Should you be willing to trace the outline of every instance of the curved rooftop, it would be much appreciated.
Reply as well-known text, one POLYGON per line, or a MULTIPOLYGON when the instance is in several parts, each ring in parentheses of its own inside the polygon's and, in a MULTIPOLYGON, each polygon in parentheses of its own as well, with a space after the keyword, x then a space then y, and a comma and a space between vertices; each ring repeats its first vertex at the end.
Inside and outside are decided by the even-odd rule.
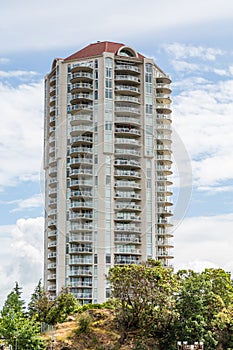
POLYGON ((110 52, 115 54, 116 55, 131 57, 142 59, 145 57, 139 53, 137 53, 133 48, 129 47, 122 43, 118 43, 106 41, 102 41, 104 42, 97 42, 89 45, 80 50, 64 59, 64 61, 68 61, 78 59, 90 57, 98 56, 103 54, 103 52, 110 52))

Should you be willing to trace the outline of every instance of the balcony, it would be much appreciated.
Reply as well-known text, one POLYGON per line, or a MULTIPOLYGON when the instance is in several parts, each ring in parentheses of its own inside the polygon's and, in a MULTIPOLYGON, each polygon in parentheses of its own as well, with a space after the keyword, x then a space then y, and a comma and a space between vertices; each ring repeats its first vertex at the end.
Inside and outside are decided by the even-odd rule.
POLYGON ((74 212, 70 214, 70 220, 74 220, 81 219, 91 220, 93 219, 93 215, 92 212, 74 212))
POLYGON ((135 66, 136 65, 122 64, 117 64, 115 68, 116 71, 128 72, 132 72, 138 74, 140 73, 140 71, 139 67, 135 66))
POLYGON ((49 175, 52 176, 56 176, 57 172, 57 167, 53 167, 49 169, 49 175))
POLYGON ((49 142, 50 144, 54 144, 55 142, 55 136, 50 136, 49 138, 49 142))
MULTIPOLYGON (((115 231, 120 232, 135 233, 139 233, 141 232, 141 228, 139 226, 132 224, 125 224, 117 223, 114 229, 115 231)), ((128 235, 127 236, 128 238, 128 235)))
POLYGON ((167 175, 171 175, 172 173, 171 166, 167 165, 162 165, 164 166, 158 165, 156 168, 157 172, 158 172, 162 173, 161 172, 167 175))
POLYGON ((49 89, 50 93, 50 97, 51 96, 55 95, 56 91, 56 86, 54 86, 50 87, 50 91, 49 89))
POLYGON ((71 180, 70 185, 71 188, 75 188, 92 187, 93 185, 93 184, 91 180, 83 180, 73 179, 75 180, 71 180))
POLYGON ((93 87, 94 86, 90 83, 80 82, 81 83, 72 84, 71 87, 71 93, 75 93, 79 91, 92 91, 93 87))
POLYGON ((70 288, 92 288, 92 282, 78 281, 74 281, 76 282, 71 282, 69 285, 70 288))
POLYGON ((48 259, 55 259, 56 257, 56 252, 52 252, 48 253, 48 259))
POLYGON ((56 227, 56 220, 49 220, 48 223, 48 227, 52 228, 50 227, 56 227))
POLYGON ((140 168, 141 166, 141 165, 139 161, 131 159, 132 160, 124 159, 116 159, 114 163, 116 167, 117 166, 128 167, 133 168, 131 167, 140 168))
POLYGON ((92 122, 93 120, 92 114, 76 114, 71 116, 71 125, 75 125, 79 123, 77 122, 84 122, 88 123, 88 124, 92 122))
POLYGON ((122 113, 130 115, 140 115, 140 109, 138 108, 127 106, 116 106, 115 108, 115 112, 118 113, 122 113))
POLYGON ((56 75, 52 75, 54 76, 51 76, 49 81, 50 83, 50 85, 54 85, 56 82, 56 75))
POLYGON ((93 227, 91 223, 85 224, 79 224, 71 223, 71 231, 92 231, 93 227))
POLYGON ((56 274, 49 274, 47 278, 47 280, 56 280, 56 274))
POLYGON ((90 136, 85 136, 81 135, 83 136, 73 137, 71 139, 71 144, 82 143, 92 143, 93 141, 92 137, 90 136))
POLYGON ((157 77, 156 79, 156 83, 159 84, 170 84, 171 82, 171 80, 169 76, 160 76, 162 77, 157 77))
POLYGON ((71 209, 76 208, 91 208, 93 207, 93 203, 92 202, 84 201, 72 201, 70 207, 71 209))
POLYGON ((55 284, 53 285, 48 286, 48 291, 51 292, 55 292, 56 290, 56 285, 55 284))
POLYGON ((115 98, 115 101, 117 101, 130 102, 138 104, 140 103, 140 99, 138 97, 132 96, 117 95, 115 98))
POLYGON ((81 93, 72 94, 71 99, 71 103, 77 103, 79 101, 89 101, 93 99, 93 94, 91 93, 83 93, 79 92, 81 93))
POLYGON ((92 256, 86 256, 88 257, 83 257, 79 258, 77 257, 70 259, 69 264, 72 265, 92 265, 92 256))
POLYGON ((164 94, 170 94, 171 92, 171 88, 169 84, 163 83, 157 83, 156 88, 156 92, 159 94, 163 93, 164 94))
POLYGON ((57 198, 54 198, 48 201, 48 205, 53 207, 56 206, 57 202, 57 198))
POLYGON ((48 243, 48 248, 56 248, 57 244, 56 241, 53 241, 48 243))
POLYGON ((115 250, 115 254, 123 253, 124 254, 128 254, 141 255, 141 250, 136 247, 137 246, 131 245, 130 246, 127 242, 127 245, 116 245, 115 250))
POLYGON ((92 299, 92 293, 73 293, 73 295, 74 295, 76 299, 92 299))
POLYGON ((78 269, 71 269, 69 275, 72 276, 92 276, 92 269, 82 268, 78 269))
POLYGON ((56 101, 56 96, 51 96, 49 100, 50 106, 51 106, 55 105, 56 101))
POLYGON ((135 85, 140 84, 140 79, 138 77, 131 75, 127 74, 124 74, 120 75, 116 75, 115 77, 115 81, 124 83, 129 84, 134 84, 132 85, 137 84, 135 85))
POLYGON ((157 154, 157 160, 163 162, 165 164, 170 164, 172 163, 171 156, 169 155, 163 154, 161 155, 157 154))
POLYGON ((130 188, 141 189, 141 185, 138 183, 134 181, 116 181, 114 185, 117 188, 130 188))
POLYGON ((115 129, 115 133, 122 134, 136 135, 140 136, 141 135, 141 131, 135 128, 124 127, 120 127, 118 125, 115 129))
POLYGON ((84 62, 81 62, 73 64, 71 68, 71 73, 73 73, 77 72, 81 70, 82 71, 92 71, 93 69, 93 61, 88 61, 84 62))
POLYGON ((134 235, 130 234, 131 235, 121 234, 116 234, 115 237, 114 241, 117 242, 128 243, 126 244, 130 243, 139 244, 141 243, 141 239, 138 235, 134 235))
POLYGON ((92 191, 82 191, 75 190, 71 191, 71 193, 70 198, 72 199, 73 198, 77 198, 79 197, 84 198, 84 197, 88 198, 88 197, 92 198, 92 191))
POLYGON ((56 209, 52 209, 48 211, 48 216, 55 216, 57 214, 57 210, 56 209))
POLYGON ((141 196, 138 194, 132 191, 116 191, 115 196, 117 198, 133 199, 137 200, 141 200, 141 196))
POLYGON ((71 247, 69 250, 70 253, 92 253, 93 251, 93 247, 92 249, 91 245, 87 246, 81 247, 71 247))
POLYGON ((92 126, 91 126, 84 124, 82 125, 76 125, 71 127, 71 136, 74 136, 78 134, 82 134, 86 132, 93 132, 93 130, 92 126))
POLYGON ((90 147, 72 147, 70 153, 71 155, 75 155, 81 153, 85 153, 92 154, 92 148, 90 147))
POLYGON ((115 205, 115 209, 122 210, 122 209, 127 210, 134 210, 141 211, 141 205, 137 205, 136 203, 132 202, 117 202, 115 205))
POLYGON ((77 113, 79 111, 83 111, 83 112, 87 111, 88 112, 93 111, 93 105, 91 104, 74 104, 73 106, 72 104, 71 110, 71 114, 77 113))
POLYGON ((125 178, 123 177, 137 178, 141 178, 141 174, 139 172, 132 170, 123 170, 117 169, 115 173, 115 177, 121 177, 125 178))
POLYGON ((166 122, 170 124, 171 122, 171 116, 168 114, 157 113, 156 118, 159 120, 157 121, 161 121, 166 122))
POLYGON ((48 265, 48 269, 52 269, 50 270, 56 269, 56 263, 49 263, 48 265))
POLYGON ((70 234, 69 238, 69 242, 71 243, 76 242, 92 242, 92 234, 70 234))
POLYGON ((73 84, 73 83, 81 81, 83 82, 84 81, 89 81, 93 79, 93 74, 91 72, 79 71, 81 72, 74 73, 72 74, 70 82, 73 84))
POLYGON ((70 177, 78 177, 80 175, 88 176, 92 176, 92 169, 79 168, 77 169, 73 168, 75 169, 72 168, 70 173, 70 177))
POLYGON ((132 138, 115 138, 115 144, 118 145, 116 144, 123 145, 131 145, 140 147, 141 146, 141 142, 136 139, 132 138))
POLYGON ((115 264, 121 265, 130 264, 139 264, 140 262, 140 261, 139 257, 134 257, 119 255, 120 256, 115 256, 115 264))
POLYGON ((120 124, 127 124, 127 126, 129 125, 133 125, 140 126, 141 124, 141 120, 136 117, 137 118, 129 117, 120 117, 116 116, 115 119, 115 123, 120 124))
POLYGON ((141 217, 137 215, 135 214, 137 213, 125 212, 118 212, 115 216, 114 220, 116 221, 120 220, 121 221, 141 221, 141 217))
POLYGON ((161 248, 161 247, 168 248, 173 248, 174 246, 174 245, 170 239, 164 239, 166 238, 162 239, 164 238, 159 238, 157 242, 158 247, 161 248))
POLYGON ((161 104, 157 104, 156 107, 157 113, 164 114, 171 114, 171 108, 170 104, 166 104, 160 103, 161 104))
POLYGON ((118 94, 123 93, 125 93, 123 94, 128 93, 130 95, 136 95, 140 94, 140 89, 137 87, 129 85, 116 85, 115 88, 115 92, 120 93, 118 94))
POLYGON ((138 151, 134 149, 116 148, 115 150, 115 154, 118 155, 127 156, 132 157, 130 156, 136 157, 140 157, 141 155, 142 154, 138 151))
POLYGON ((157 208, 157 212, 158 214, 162 214, 164 216, 162 217, 167 217, 172 216, 172 211, 167 209, 165 206, 162 206, 157 208))
POLYGON ((56 230, 52 230, 48 232, 48 236, 49 238, 53 238, 56 237, 56 230))
POLYGON ((78 158, 71 158, 71 166, 73 165, 88 164, 93 164, 93 162, 92 158, 84 157, 80 157, 78 158))

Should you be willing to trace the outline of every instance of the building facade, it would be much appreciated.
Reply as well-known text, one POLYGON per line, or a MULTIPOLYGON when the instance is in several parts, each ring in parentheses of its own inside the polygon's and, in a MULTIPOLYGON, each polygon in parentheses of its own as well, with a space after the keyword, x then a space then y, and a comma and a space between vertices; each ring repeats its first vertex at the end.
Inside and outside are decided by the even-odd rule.
POLYGON ((173 246, 169 220, 171 216, 171 182, 168 178, 171 174, 171 118, 170 79, 155 63, 124 44, 109 42, 97 42, 86 47, 64 59, 54 59, 50 73, 45 78, 44 162, 45 176, 45 203, 44 278, 45 286, 52 298, 66 285, 81 303, 102 302, 109 296, 109 286, 105 278, 111 265, 137 264, 150 258, 160 260, 164 266, 171 267, 173 246))

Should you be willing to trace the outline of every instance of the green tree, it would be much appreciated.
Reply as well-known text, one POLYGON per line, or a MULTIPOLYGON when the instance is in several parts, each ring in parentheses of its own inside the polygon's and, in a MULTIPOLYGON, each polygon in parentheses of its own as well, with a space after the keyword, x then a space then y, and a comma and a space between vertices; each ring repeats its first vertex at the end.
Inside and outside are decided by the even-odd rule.
POLYGON ((177 296, 177 311, 179 315, 179 319, 175 322, 174 329, 174 333, 179 340, 186 340, 190 344, 200 340, 204 341, 206 350, 211 350, 223 347, 225 349, 230 346, 232 339, 232 313, 233 291, 230 275, 221 269, 207 269, 201 273, 197 273, 193 271, 179 271, 177 274, 180 285, 179 292, 177 296))
POLYGON ((39 337, 40 325, 33 320, 29 319, 24 311, 24 302, 21 298, 21 293, 17 283, 15 287, 9 295, 8 295, 1 312, 0 325, 0 333, 5 339, 7 343, 12 345, 13 349, 24 350, 35 350, 33 349, 41 350, 45 348, 43 341, 39 337))
POLYGON ((28 305, 28 313, 31 318, 33 317, 36 321, 46 323, 46 322, 49 312, 53 305, 53 302, 49 299, 49 295, 48 294, 45 290, 42 285, 41 280, 40 280, 33 293, 31 297, 31 299, 28 305))
POLYGON ((170 341, 169 337, 172 326, 177 316, 175 308, 175 296, 178 291, 178 285, 175 274, 170 269, 164 268, 159 264, 158 265, 151 260, 149 264, 135 265, 127 265, 123 267, 117 266, 110 269, 109 274, 109 279, 111 284, 112 296, 119 301, 117 313, 118 322, 122 329, 125 337, 129 330, 137 330, 144 336, 154 339, 154 348, 162 349, 166 349, 167 345, 170 341))
POLYGON ((54 300, 46 318, 46 322, 53 325, 54 324, 60 322, 64 322, 67 318, 67 316, 71 314, 76 312, 80 306, 80 305, 77 300, 74 296, 73 294, 69 293, 68 288, 64 287, 61 291, 57 298, 54 300))

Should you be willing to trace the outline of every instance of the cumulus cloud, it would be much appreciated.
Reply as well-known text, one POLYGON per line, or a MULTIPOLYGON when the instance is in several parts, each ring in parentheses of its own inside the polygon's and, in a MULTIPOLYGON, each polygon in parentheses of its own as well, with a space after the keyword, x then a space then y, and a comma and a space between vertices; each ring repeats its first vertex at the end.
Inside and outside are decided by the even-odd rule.
POLYGON ((36 194, 32 196, 32 197, 24 199, 10 201, 6 203, 9 204, 15 204, 16 206, 15 208, 10 211, 12 212, 23 211, 41 207, 43 203, 42 196, 41 194, 36 194))
POLYGON ((224 55, 224 51, 218 48, 214 48, 199 46, 190 45, 178 43, 172 43, 165 46, 164 47, 166 51, 176 59, 195 58, 199 58, 205 60, 212 61, 216 60, 217 56, 222 55, 224 55))
POLYGON ((28 81, 30 77, 34 77, 39 75, 39 73, 34 71, 18 70, 9 71, 5 71, 1 70, 0 73, 0 79, 3 78, 26 78, 28 81))
POLYGON ((23 219, 18 219, 15 225, 10 225, 0 226, 1 242, 2 252, 0 258, 0 283, 1 287, 0 296, 0 303, 3 303, 7 295, 14 286, 15 281, 18 281, 20 286, 23 286, 23 296, 27 301, 39 280, 42 276, 43 252, 43 234, 44 220, 41 216, 37 218, 23 219))
MULTIPOLYGON (((167 2, 156 2, 152 0, 146 0, 147 16, 142 17, 142 14, 145 10, 145 3, 137 3, 137 6, 132 6, 132 2, 127 2, 120 0, 117 3, 111 2, 111 10, 106 18, 105 11, 109 5, 108 0, 102 0, 98 2, 87 1, 84 6, 79 6, 76 0, 70 0, 69 6, 64 2, 50 1, 42 0, 39 2, 21 1, 11 0, 10 2, 6 2, 2 5, 0 17, 2 28, 9 34, 2 38, 2 43, 1 47, 7 52, 21 51, 31 49, 38 50, 50 48, 67 47, 80 45, 91 40, 107 40, 106 33, 111 40, 119 40, 120 37, 125 37, 126 33, 128 38, 132 39, 153 32, 155 37, 159 33, 168 32, 170 37, 171 30, 188 27, 187 31, 194 26, 197 31, 197 25, 202 24, 206 27, 208 23, 224 19, 232 19, 233 5, 231 0, 215 0, 214 5, 211 0, 188 2, 185 0, 175 0, 167 2), (83 35, 80 39, 78 34, 82 30, 83 35), (88 18, 88 23, 92 23, 91 27, 87 23, 86 18, 88 18), (77 23, 77 12, 79 15, 79 20, 77 23), (63 22, 63 27, 57 24, 63 22), (159 14, 154 20, 155 14, 159 14), (46 7, 46 15, 44 10, 46 7), (73 11, 69 11, 72 7, 73 11), (136 25, 140 22, 140 26, 136 25), (94 32, 92 28, 96 28, 94 32)), ((212 59, 216 52, 208 51, 207 53, 203 53, 208 59, 212 59)))
POLYGON ((233 139, 230 132, 233 128, 233 122, 232 118, 233 112, 233 103, 232 99, 233 89, 233 79, 226 81, 222 81, 205 84, 201 84, 196 87, 195 85, 175 96, 173 105, 174 115, 174 127, 183 141, 192 159, 192 166, 195 185, 199 187, 204 186, 224 185, 221 181, 232 180, 233 176, 233 166, 232 162, 233 154, 233 139))
POLYGON ((190 268, 200 271, 206 267, 219 267, 224 269, 233 273, 233 263, 232 252, 233 238, 232 234, 233 218, 233 214, 225 214, 225 215, 193 217, 185 218, 180 226, 175 232, 175 269, 190 268))
POLYGON ((1 164, 0 175, 0 190, 7 186, 16 185, 19 181, 38 180, 40 167, 42 156, 43 114, 43 86, 41 82, 33 84, 25 84, 14 87, 0 83, 1 126, 0 131, 0 160, 1 164))

